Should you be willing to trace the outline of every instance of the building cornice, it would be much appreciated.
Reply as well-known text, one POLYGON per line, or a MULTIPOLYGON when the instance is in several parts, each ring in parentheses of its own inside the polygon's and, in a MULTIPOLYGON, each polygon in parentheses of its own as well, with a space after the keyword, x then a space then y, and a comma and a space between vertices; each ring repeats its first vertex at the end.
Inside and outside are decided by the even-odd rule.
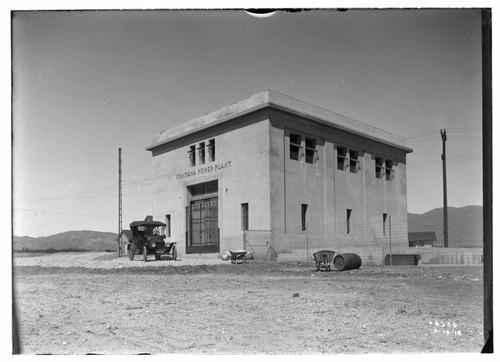
POLYGON ((411 148, 406 147, 405 140, 401 137, 364 123, 290 97, 271 90, 267 90, 216 111, 190 121, 178 126, 156 134, 153 137, 153 143, 145 149, 151 151, 158 147, 163 146, 171 142, 187 136, 193 133, 205 130, 224 123, 236 118, 267 108, 273 109, 298 116, 328 127, 346 132, 403 150, 408 153, 412 152, 411 148))

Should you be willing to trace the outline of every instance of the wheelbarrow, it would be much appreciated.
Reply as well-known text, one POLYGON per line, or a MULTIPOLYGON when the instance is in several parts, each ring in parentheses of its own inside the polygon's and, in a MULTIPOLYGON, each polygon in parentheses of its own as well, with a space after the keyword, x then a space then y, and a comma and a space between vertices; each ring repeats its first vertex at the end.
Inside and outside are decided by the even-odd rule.
POLYGON ((244 250, 228 250, 230 254, 232 264, 241 264, 245 262, 246 262, 246 258, 248 254, 248 251, 244 250))
POLYGON ((315 252, 312 257, 315 260, 317 272, 318 271, 322 270, 327 271, 331 271, 331 264, 333 261, 335 253, 334 251, 324 250, 320 250, 322 251, 315 252))

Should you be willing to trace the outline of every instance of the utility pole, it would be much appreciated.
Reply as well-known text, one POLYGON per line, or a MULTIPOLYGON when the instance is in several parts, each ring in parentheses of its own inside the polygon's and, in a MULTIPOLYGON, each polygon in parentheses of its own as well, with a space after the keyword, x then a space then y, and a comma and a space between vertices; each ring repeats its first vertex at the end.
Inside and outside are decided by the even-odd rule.
POLYGON ((122 176, 121 161, 122 163, 121 157, 121 153, 122 149, 120 147, 119 150, 119 185, 118 206, 118 256, 121 257, 122 255, 121 235, 122 231, 122 176))
POLYGON ((446 166, 446 142, 447 138, 445 129, 441 129, 442 147, 443 148, 441 157, 443 164, 443 221, 444 243, 444 247, 447 248, 448 246, 448 226, 447 193, 447 189, 446 166))

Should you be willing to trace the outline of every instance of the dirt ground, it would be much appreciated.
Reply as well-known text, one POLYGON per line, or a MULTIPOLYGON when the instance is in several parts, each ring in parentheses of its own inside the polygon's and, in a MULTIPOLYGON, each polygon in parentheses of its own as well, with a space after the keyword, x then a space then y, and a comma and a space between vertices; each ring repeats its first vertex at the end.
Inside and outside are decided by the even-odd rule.
POLYGON ((351 271, 316 272, 314 262, 250 262, 236 266, 219 259, 186 258, 181 261, 163 260, 144 263, 139 256, 134 262, 113 253, 60 253, 50 255, 14 254, 13 278, 21 354, 330 354, 480 352, 483 345, 483 281, 481 266, 362 267, 351 271))

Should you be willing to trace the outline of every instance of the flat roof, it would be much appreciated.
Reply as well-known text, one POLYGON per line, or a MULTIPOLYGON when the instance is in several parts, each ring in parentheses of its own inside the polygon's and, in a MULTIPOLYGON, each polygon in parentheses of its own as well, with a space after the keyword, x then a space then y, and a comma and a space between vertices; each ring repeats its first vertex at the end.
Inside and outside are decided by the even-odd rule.
POLYGON ((282 94, 272 90, 267 90, 203 116, 184 123, 180 125, 158 133, 153 136, 152 144, 145 149, 151 151, 158 147, 191 134, 229 121, 235 118, 269 107, 300 116, 308 119, 313 122, 344 131, 388 145, 402 150, 408 153, 414 151, 410 148, 406 147, 406 143, 404 138, 364 123, 296 99, 282 94))

